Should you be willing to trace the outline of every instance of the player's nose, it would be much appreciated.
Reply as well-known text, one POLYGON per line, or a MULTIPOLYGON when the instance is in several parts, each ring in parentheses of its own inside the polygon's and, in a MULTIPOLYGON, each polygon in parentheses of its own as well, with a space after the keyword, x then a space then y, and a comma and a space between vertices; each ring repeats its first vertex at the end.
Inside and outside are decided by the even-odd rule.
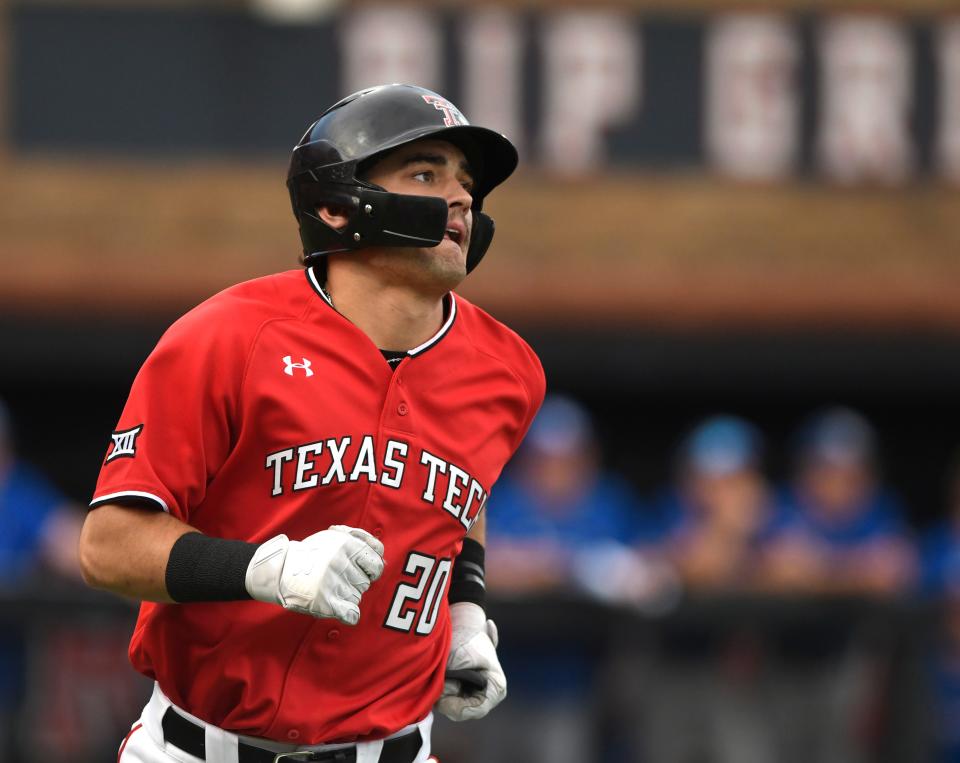
POLYGON ((459 180, 455 178, 451 178, 446 189, 446 197, 451 208, 458 207, 469 209, 472 205, 473 200, 471 195, 459 180))

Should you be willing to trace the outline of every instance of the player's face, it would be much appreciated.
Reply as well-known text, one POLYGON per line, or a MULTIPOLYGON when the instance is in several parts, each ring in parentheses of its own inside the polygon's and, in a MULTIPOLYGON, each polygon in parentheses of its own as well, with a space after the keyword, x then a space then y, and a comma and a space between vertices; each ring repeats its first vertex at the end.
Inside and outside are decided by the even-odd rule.
POLYGON ((418 269, 430 277, 440 279, 448 290, 457 285, 466 276, 466 259, 472 227, 471 196, 473 177, 463 152, 455 146, 442 140, 425 139, 398 148, 376 164, 365 174, 365 179, 393 193, 439 197, 446 200, 448 207, 447 231, 437 247, 396 250, 392 253, 392 267, 405 267, 401 263, 415 263, 418 269))

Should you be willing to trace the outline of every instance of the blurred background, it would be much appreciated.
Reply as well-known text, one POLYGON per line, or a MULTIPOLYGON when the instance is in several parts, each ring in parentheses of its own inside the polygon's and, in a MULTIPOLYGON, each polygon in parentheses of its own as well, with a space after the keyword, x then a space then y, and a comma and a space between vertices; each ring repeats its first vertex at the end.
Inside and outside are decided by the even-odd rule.
POLYGON ((442 91, 475 122, 505 131, 522 149, 522 169, 488 201, 499 230, 492 252, 461 291, 528 338, 544 362, 551 394, 518 457, 490 495, 488 563, 492 614, 498 621, 511 696, 479 724, 437 722, 435 747, 444 763, 960 761, 960 226, 960 13, 949 0, 674 0, 358 3, 312 0, 7 0, 0 7, 0 513, 0 761, 109 761, 150 688, 125 662, 135 605, 83 589, 76 572, 74 539, 133 375, 167 325, 181 313, 230 283, 297 266, 299 243, 284 184, 287 154, 314 116, 347 92, 381 82, 408 81, 442 91))

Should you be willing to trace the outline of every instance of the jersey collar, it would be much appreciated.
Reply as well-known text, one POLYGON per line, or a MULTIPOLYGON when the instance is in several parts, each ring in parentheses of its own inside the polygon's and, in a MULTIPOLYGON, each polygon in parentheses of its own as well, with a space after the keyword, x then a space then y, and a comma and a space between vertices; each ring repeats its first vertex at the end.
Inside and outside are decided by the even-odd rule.
POLYGON ((437 333, 431 338, 422 344, 409 350, 407 354, 412 357, 421 354, 425 352, 435 345, 449 332, 455 321, 457 310, 457 303, 453 292, 448 292, 445 298, 448 300, 447 307, 447 318, 437 333))
MULTIPOLYGON (((445 297, 447 301, 447 317, 440 329, 435 335, 422 344, 407 351, 408 356, 412 357, 422 354, 436 345, 448 333, 454 324, 457 312, 457 301, 453 292, 449 292, 445 297)), ((316 274, 314 267, 308 267, 305 272, 310 286, 330 308, 335 309, 334 305, 324 289, 316 274)))

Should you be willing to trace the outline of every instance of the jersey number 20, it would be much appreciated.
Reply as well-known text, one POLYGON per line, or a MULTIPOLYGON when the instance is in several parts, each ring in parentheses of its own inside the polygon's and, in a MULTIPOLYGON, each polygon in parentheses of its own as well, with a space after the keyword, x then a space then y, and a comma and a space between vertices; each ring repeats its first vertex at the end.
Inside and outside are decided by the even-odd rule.
POLYGON ((410 552, 404 566, 404 573, 414 578, 414 583, 402 583, 398 585, 384 625, 389 628, 406 632, 410 632, 416 620, 415 633, 424 636, 429 634, 435 626, 443 593, 449 576, 452 564, 452 559, 440 559, 417 552, 410 552))

